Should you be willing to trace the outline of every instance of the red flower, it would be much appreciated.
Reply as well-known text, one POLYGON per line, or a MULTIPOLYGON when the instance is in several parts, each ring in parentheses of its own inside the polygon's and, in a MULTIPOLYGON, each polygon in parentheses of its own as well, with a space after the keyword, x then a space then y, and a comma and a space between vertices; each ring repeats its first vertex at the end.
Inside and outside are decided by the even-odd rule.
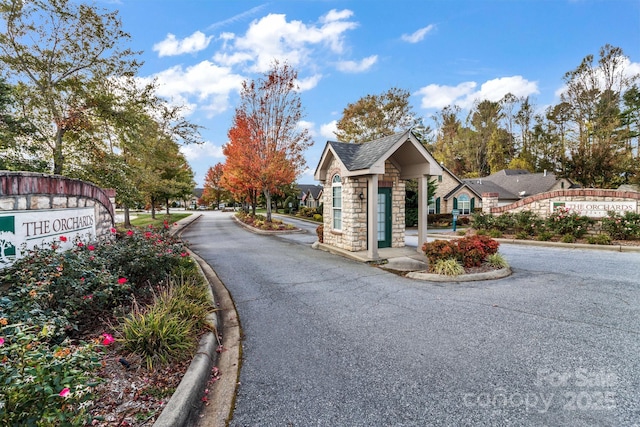
POLYGON ((6 340, 2 337, 0 337, 0 346, 3 346, 5 341, 6 340))
POLYGON ((112 344, 115 340, 112 335, 106 333, 101 336, 103 337, 102 344, 104 345, 108 345, 112 344))
POLYGON ((76 245, 79 247, 83 247, 84 245, 84 243, 80 242, 76 245))
POLYGON ((131 236, 135 233, 131 230, 128 230, 127 233, 128 236, 131 236))
POLYGON ((189 255, 187 254, 189 253, 183 252, 181 253, 181 257, 185 257, 189 255))
POLYGON ((64 389, 60 391, 59 396, 63 397, 63 398, 68 396, 70 393, 70 389, 68 388, 64 388, 64 389))
POLYGON ((95 250, 95 246, 91 245, 89 245, 88 248, 89 251, 91 251, 95 250))
POLYGON ((110 230, 112 234, 115 234, 117 232, 116 228, 112 227, 110 230))
POLYGON ((152 237, 152 233, 148 231, 146 232, 145 233, 145 237, 148 238, 152 237))
POLYGON ((60 241, 65 242, 68 240, 67 237, 63 236, 60 236, 60 241))
POLYGON ((122 277, 118 279, 118 284, 123 284, 127 283, 127 279, 123 277, 122 277))

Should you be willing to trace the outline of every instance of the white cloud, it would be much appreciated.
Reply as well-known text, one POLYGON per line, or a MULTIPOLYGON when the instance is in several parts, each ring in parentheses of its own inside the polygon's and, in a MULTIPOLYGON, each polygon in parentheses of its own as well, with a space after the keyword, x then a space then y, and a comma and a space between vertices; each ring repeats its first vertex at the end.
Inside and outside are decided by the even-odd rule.
POLYGON ((433 108, 439 109, 451 104, 455 103, 456 100, 472 92, 477 85, 475 82, 463 82, 456 86, 451 86, 431 84, 418 90, 415 95, 422 95, 421 107, 426 109, 433 108))
POLYGON ((317 86, 322 77, 321 73, 311 76, 304 79, 299 79, 297 80, 297 84, 299 88, 299 92, 303 92, 311 89, 317 86))
POLYGON ((482 100, 498 101, 504 97, 508 92, 518 97, 522 97, 539 93, 537 82, 528 81, 521 76, 510 76, 489 80, 481 85, 479 90, 475 90, 478 84, 472 81, 460 83, 458 86, 451 86, 431 84, 422 88, 415 93, 422 96, 421 107, 427 109, 434 108, 439 109, 451 104, 455 104, 465 109, 471 108, 474 102, 482 100))
POLYGON ((179 41, 174 34, 169 33, 165 39, 153 46, 153 50, 158 52, 159 57, 180 55, 187 53, 194 53, 205 49, 209 44, 213 36, 207 36, 203 33, 197 30, 195 33, 179 41))
POLYGON ((330 122, 322 125, 321 124, 320 131, 320 135, 322 136, 328 140, 335 140, 336 138, 335 132, 337 131, 337 122, 338 121, 334 120, 330 122))
POLYGON ((316 123, 308 121, 302 120, 298 122, 297 127, 301 129, 307 129, 309 133, 309 134, 312 138, 316 136, 317 134, 314 129, 315 124, 316 123))
POLYGON ((244 79, 241 75, 233 74, 229 68, 218 66, 209 61, 203 61, 185 69, 179 65, 165 70, 155 75, 158 82, 158 94, 169 99, 181 99, 185 101, 195 96, 195 101, 205 109, 214 113, 225 111, 229 106, 229 96, 231 92, 239 90, 244 79))
POLYGON ((214 59, 222 65, 235 65, 241 63, 248 63, 252 72, 265 72, 270 68, 274 59, 287 62, 296 68, 311 61, 311 56, 315 47, 327 47, 332 53, 342 53, 344 49, 344 36, 346 32, 359 26, 356 22, 348 20, 354 14, 348 10, 339 11, 333 10, 321 17, 319 25, 307 25, 297 20, 287 21, 285 14, 270 14, 258 20, 253 21, 244 35, 240 36, 225 33, 223 50, 216 54, 214 59))
POLYGON ((366 71, 372 67, 376 63, 378 58, 376 54, 371 56, 367 57, 358 62, 354 61, 342 61, 337 64, 337 70, 348 73, 357 73, 366 71))
POLYGON ((205 160, 205 158, 221 159, 224 158, 222 147, 214 144, 208 141, 207 141, 202 144, 181 145, 180 150, 188 161, 201 160, 205 160))
POLYGON ((420 29, 411 34, 403 34, 401 37, 402 40, 411 43, 416 43, 422 41, 427 34, 432 31, 435 27, 432 23, 426 27, 420 29))

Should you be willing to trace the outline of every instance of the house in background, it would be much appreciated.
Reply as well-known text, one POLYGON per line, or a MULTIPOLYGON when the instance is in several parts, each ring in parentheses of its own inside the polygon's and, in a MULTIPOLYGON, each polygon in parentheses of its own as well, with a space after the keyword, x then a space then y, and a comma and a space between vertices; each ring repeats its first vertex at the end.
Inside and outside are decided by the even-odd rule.
POLYGON ((462 216, 473 213, 474 209, 482 207, 482 193, 498 193, 498 206, 507 205, 529 196, 553 190, 575 188, 580 187, 567 178, 557 178, 555 174, 546 172, 538 173, 531 173, 523 169, 503 170, 499 171, 486 177, 478 178, 460 179, 447 169, 443 167, 443 173, 442 178, 438 177, 438 187, 430 208, 433 213, 449 213, 456 208, 462 216))
POLYGON ((320 207, 323 190, 323 186, 319 185, 313 185, 297 184, 298 189, 300 190, 297 196, 298 201, 298 205, 301 209, 301 207, 315 208, 320 207))

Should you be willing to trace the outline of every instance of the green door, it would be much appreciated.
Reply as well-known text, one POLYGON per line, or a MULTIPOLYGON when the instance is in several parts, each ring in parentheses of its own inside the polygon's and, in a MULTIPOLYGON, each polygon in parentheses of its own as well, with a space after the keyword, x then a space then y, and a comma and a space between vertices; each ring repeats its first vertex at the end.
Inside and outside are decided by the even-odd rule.
POLYGON ((377 216, 378 248, 386 248, 391 247, 392 215, 391 202, 391 188, 378 188, 378 209, 377 216))

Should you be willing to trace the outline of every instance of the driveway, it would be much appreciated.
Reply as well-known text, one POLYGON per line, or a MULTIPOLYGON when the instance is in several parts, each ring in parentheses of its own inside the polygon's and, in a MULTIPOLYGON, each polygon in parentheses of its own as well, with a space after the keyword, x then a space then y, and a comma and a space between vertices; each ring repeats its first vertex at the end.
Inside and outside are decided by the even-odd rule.
POLYGON ((208 262, 228 288, 236 304, 244 336, 242 368, 232 426, 358 426, 495 425, 637 425, 640 415, 640 254, 503 245, 500 250, 515 270, 507 279, 459 284, 416 281, 312 248, 316 225, 306 225, 308 233, 271 236, 252 234, 233 222, 229 213, 207 212, 182 234, 193 250, 208 262))

